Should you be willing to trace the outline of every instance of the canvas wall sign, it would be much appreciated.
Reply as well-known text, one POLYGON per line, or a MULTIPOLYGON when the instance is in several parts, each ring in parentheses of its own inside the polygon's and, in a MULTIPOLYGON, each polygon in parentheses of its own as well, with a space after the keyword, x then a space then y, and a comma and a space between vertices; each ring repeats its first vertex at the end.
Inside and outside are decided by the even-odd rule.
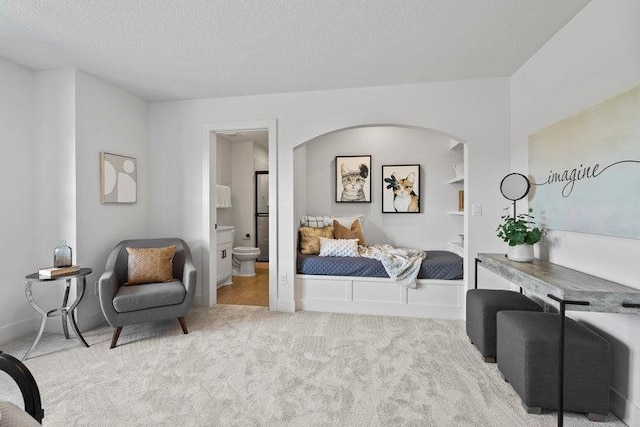
POLYGON ((420 165, 384 165, 382 168, 383 183, 382 188, 382 197, 383 201, 382 210, 383 213, 420 213, 420 165))
POLYGON ((544 228, 640 239, 640 85, 536 133, 529 137, 529 169, 532 186, 529 198, 538 220, 544 228))
POLYGON ((371 155, 362 155, 360 156, 336 156, 335 161, 335 176, 336 182, 335 197, 335 201, 339 203, 371 203, 371 155))
POLYGON ((137 200, 137 163, 136 158, 109 153, 103 152, 100 155, 100 171, 101 203, 135 203, 137 200))

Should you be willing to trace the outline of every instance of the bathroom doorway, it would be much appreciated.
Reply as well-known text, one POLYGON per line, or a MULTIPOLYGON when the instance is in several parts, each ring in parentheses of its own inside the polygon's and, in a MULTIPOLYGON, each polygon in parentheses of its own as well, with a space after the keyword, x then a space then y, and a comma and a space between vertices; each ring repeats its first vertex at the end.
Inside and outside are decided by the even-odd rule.
POLYGON ((217 304, 269 306, 269 141, 268 130, 240 130, 233 131, 216 132, 216 186, 218 197, 225 192, 230 193, 231 205, 216 208, 218 229, 218 245, 220 261, 231 265, 231 270, 222 275, 218 271, 217 294, 217 304), (223 249, 220 243, 226 240, 221 234, 228 233, 228 229, 232 230, 230 241, 223 249))

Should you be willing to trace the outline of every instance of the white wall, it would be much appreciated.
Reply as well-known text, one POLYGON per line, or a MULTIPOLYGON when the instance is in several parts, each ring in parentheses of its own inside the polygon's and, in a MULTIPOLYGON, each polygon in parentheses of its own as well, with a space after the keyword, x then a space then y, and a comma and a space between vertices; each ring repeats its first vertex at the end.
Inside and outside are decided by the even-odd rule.
POLYGON ((253 177, 254 171, 253 142, 249 141, 232 142, 232 201, 234 208, 235 241, 233 246, 256 246, 252 243, 253 239, 254 219, 253 177), (246 234, 250 234, 250 240, 243 240, 246 234))
POLYGON ((295 147, 317 136, 340 129, 369 124, 413 125, 443 131, 468 141, 468 200, 483 203, 483 216, 469 217, 468 248, 472 259, 480 245, 485 250, 498 250, 503 246, 493 233, 504 204, 498 190, 498 183, 508 170, 509 156, 509 79, 488 79, 328 91, 152 103, 150 109, 150 136, 152 167, 152 182, 163 194, 153 192, 151 204, 151 232, 170 230, 187 238, 195 255, 197 268, 202 272, 203 238, 202 168, 203 132, 205 124, 272 119, 278 119, 277 164, 269 164, 278 171, 278 265, 269 265, 280 274, 286 274, 289 280, 278 288, 278 309, 294 311, 293 278, 295 267, 295 238, 297 231, 297 220, 294 216, 294 182, 293 160, 295 147), (174 169, 174 174, 163 173, 168 168, 174 169))
MULTIPOLYGON (((3 95, 0 99, 0 117, 7 122, 0 126, 1 151, 0 166, 3 203, 19 209, 0 208, 0 221, 3 237, 11 244, 0 246, 0 251, 7 249, 10 253, 0 253, 0 284, 3 288, 0 303, 0 342, 33 332, 39 323, 39 316, 29 307, 24 294, 24 276, 40 267, 52 265, 53 250, 60 240, 67 240, 73 251, 74 263, 93 268, 93 274, 87 279, 87 292, 78 309, 78 321, 82 330, 104 321, 95 292, 94 283, 103 271, 109 251, 122 238, 149 237, 149 138, 148 103, 83 72, 74 69, 32 72, 0 60, 0 83, 3 95), (138 161, 138 202, 133 205, 104 205, 100 204, 99 169, 99 151, 106 151, 135 156, 138 161)), ((63 283, 34 285, 34 297, 45 311, 60 305, 63 283)), ((52 332, 61 332, 60 323, 49 321, 46 328, 52 332)))
MULTIPOLYGON (((218 185, 222 185, 231 186, 233 195, 232 178, 232 142, 229 141, 218 135, 216 138, 216 179, 218 185)), ((217 209, 217 224, 226 226, 233 225, 234 215, 233 203, 231 208, 221 208, 217 209)))
MULTIPOLYGON (((309 214, 308 203, 308 194, 307 187, 308 173, 307 171, 308 167, 307 160, 308 162, 307 148, 309 144, 298 145, 294 150, 293 158, 294 172, 294 218, 298 219, 303 215, 309 214)), ((296 221, 296 226, 299 225, 296 221)), ((297 239, 296 241, 296 248, 297 246, 297 239)))
MULTIPOLYGON (((640 27, 637 22, 640 15, 640 2, 633 0, 594 0, 533 56, 511 79, 511 111, 512 117, 511 140, 513 170, 526 172, 528 167, 528 135, 640 84, 640 27)), ((549 232, 548 255, 550 261, 639 289, 640 265, 640 240, 625 239, 558 231, 549 232)), ((612 403, 614 412, 629 425, 640 425, 640 315, 590 314, 570 314, 585 322, 606 337, 612 346, 612 403)), ((640 197, 636 194, 629 197, 640 197)))
MULTIPOLYGON (((76 71, 76 171, 77 263, 93 268, 93 274, 88 277, 87 283, 88 289, 78 311, 80 327, 89 327, 104 321, 94 286, 95 282, 104 271, 106 260, 112 248, 122 239, 149 238, 149 203, 151 196, 149 178, 149 136, 148 103, 87 73, 76 71), (137 161, 137 204, 100 204, 99 153, 103 151, 135 157, 137 161)), ((153 237, 174 237, 160 231, 153 237)), ((162 192, 162 188, 154 187, 153 191, 162 192)), ((164 172, 171 176, 171 167, 164 172)))
POLYGON ((0 233, 2 240, 0 247, 0 333, 0 342, 4 342, 33 330, 33 313, 24 295, 24 276, 36 270, 35 244, 35 210, 37 202, 35 198, 35 176, 31 167, 35 151, 33 143, 34 106, 33 97, 34 91, 33 72, 0 59, 0 142, 0 233))
POLYGON ((425 129, 382 126, 343 130, 321 136, 305 144, 307 154, 306 173, 307 214, 316 215, 350 216, 364 215, 363 226, 367 244, 389 243, 395 246, 425 249, 447 249, 447 241, 459 240, 457 236, 463 232, 463 217, 448 215, 447 211, 457 210, 457 194, 461 187, 446 183, 455 176, 451 165, 459 159, 459 155, 449 149, 451 140, 446 135, 425 129), (382 213, 383 165, 401 165, 420 164, 420 196, 421 212, 414 214, 398 214, 382 213), (372 163, 370 172, 371 194, 370 203, 335 203, 335 155, 372 155, 372 163))
MULTIPOLYGON (((35 165, 34 172, 36 179, 35 197, 37 201, 35 231, 35 254, 38 266, 53 266, 53 251, 62 239, 73 249, 73 262, 77 260, 76 196, 75 101, 75 69, 63 70, 35 72, 35 120, 34 127, 35 165)), ((43 284, 34 284, 34 294, 40 306, 47 311, 60 305, 64 284, 60 282, 43 284)), ((62 328, 60 322, 48 321, 47 332, 62 333, 62 328)))

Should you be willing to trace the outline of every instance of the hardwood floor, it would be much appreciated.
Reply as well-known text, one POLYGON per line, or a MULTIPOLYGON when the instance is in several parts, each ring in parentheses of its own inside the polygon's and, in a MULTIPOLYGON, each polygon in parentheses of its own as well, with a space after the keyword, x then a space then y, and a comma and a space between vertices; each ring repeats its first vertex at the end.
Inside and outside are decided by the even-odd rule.
POLYGON ((260 306, 269 307, 269 264, 265 262, 256 262, 256 277, 245 277, 233 276, 231 285, 224 286, 217 290, 217 304, 224 304, 260 306))

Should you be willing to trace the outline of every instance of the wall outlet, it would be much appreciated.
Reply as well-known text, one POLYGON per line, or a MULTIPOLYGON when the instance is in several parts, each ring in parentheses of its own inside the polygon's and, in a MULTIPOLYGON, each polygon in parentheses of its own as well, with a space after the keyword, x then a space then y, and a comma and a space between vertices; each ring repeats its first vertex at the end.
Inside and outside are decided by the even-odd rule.
POLYGON ((94 295, 98 296, 99 287, 99 283, 97 280, 95 283, 94 295))
POLYGON ((286 273, 282 273, 280 274, 279 283, 282 285, 286 285, 287 283, 287 277, 286 273))
POLYGON ((480 203, 472 203, 472 216, 482 216, 482 204, 480 203))

